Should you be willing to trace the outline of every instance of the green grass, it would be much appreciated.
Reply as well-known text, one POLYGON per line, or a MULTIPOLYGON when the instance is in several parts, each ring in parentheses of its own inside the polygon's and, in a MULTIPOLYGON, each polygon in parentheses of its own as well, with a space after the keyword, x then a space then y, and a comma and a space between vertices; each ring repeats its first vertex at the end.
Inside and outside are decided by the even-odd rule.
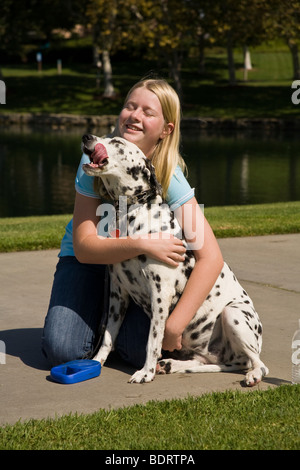
POLYGON ((71 218, 71 215, 52 215, 50 216, 38 216, 26 217, 4 218, 0 219, 0 252, 26 251, 59 248, 61 240, 64 234, 65 227, 71 218))
MULTIPOLYGON (((291 118, 299 116, 299 108, 291 102, 293 76, 291 54, 285 47, 279 50, 258 48, 251 51, 253 68, 248 74, 248 82, 243 82, 242 54, 240 50, 235 51, 237 86, 228 86, 227 58, 224 50, 207 50, 205 74, 200 75, 197 70, 197 60, 187 60, 182 69, 183 96, 182 100, 184 116, 196 116, 220 118, 265 117, 276 117, 291 118)), ((7 87, 7 104, 1 107, 1 113, 10 112, 28 112, 86 114, 118 114, 128 90, 135 82, 151 70, 156 71, 163 76, 168 77, 168 70, 164 67, 158 68, 157 64, 137 59, 124 62, 113 59, 113 78, 117 95, 114 100, 102 99, 103 76, 100 89, 96 89, 96 70, 89 64, 63 65, 63 73, 59 77, 54 63, 45 61, 42 73, 38 73, 36 64, 2 67, 3 76, 7 87), (138 62, 138 67, 131 66, 138 62)))
POLYGON ((253 236, 277 234, 296 233, 300 233, 300 201, 292 202, 238 206, 213 207, 205 209, 205 214, 217 238, 253 236))
MULTIPOLYGON (((300 233, 300 202, 291 202, 256 205, 213 207, 205 209, 205 215, 213 229, 217 238, 244 236, 252 236, 272 234, 300 233)), ((72 216, 70 215, 54 215, 50 216, 41 216, 6 218, 0 219, 0 252, 5 252, 59 248, 66 226, 72 216)))
POLYGON ((293 450, 300 449, 300 413, 299 408, 300 386, 286 385, 264 391, 226 391, 222 393, 206 394, 196 398, 179 399, 161 402, 153 401, 140 405, 109 411, 101 410, 90 415, 69 415, 56 419, 33 420, 4 427, 0 431, 0 449, 49 450, 97 449, 108 450, 220 450, 293 450))

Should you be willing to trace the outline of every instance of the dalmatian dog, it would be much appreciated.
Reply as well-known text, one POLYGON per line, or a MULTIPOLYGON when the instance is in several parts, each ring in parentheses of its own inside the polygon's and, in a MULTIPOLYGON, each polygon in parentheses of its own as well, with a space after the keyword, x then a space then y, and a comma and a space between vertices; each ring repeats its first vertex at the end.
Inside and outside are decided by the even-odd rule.
MULTIPOLYGON (((223 268, 213 288, 185 330, 182 337, 182 349, 169 354, 167 359, 161 359, 161 350, 166 320, 178 301, 184 289, 195 262, 192 252, 186 244, 185 260, 176 267, 172 267, 143 255, 109 266, 111 287, 110 292, 108 321, 102 344, 94 359, 104 363, 112 348, 125 315, 130 297, 147 313, 151 320, 147 348, 146 360, 142 369, 135 372, 128 382, 135 383, 151 382, 156 373, 218 372, 242 370, 246 370, 245 383, 249 387, 260 382, 269 371, 260 358, 262 343, 262 325, 250 298, 226 263, 223 268)), ((86 174, 95 177, 100 184, 100 195, 108 194, 113 201, 116 209, 118 227, 126 227, 125 235, 139 237, 153 235, 164 232, 179 237, 181 232, 180 226, 169 207, 162 199, 160 186, 156 179, 154 169, 151 163, 135 145, 119 137, 109 138, 101 138, 91 135, 84 135, 82 139, 82 151, 90 157, 90 163, 82 165, 86 174), (126 196, 126 210, 120 210, 120 198, 126 196)), ((118 229, 118 234, 122 237, 122 230, 118 229)))

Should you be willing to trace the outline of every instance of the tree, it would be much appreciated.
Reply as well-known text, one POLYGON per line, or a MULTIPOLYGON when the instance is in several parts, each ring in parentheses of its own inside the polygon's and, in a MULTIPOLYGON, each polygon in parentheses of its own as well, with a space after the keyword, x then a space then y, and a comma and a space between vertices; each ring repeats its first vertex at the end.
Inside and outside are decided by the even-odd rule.
POLYGON ((215 0, 212 2, 209 0, 191 0, 191 4, 196 14, 194 15, 198 22, 198 31, 207 36, 208 44, 217 44, 226 48, 228 65, 229 83, 232 85, 236 84, 236 80, 234 56, 234 48, 238 46, 241 47, 257 45, 267 38, 264 26, 264 19, 268 10, 267 6, 268 0, 230 0, 215 0))
POLYGON ((143 46, 147 52, 148 57, 163 61, 168 65, 170 77, 174 80, 175 87, 179 95, 182 96, 181 73, 180 75, 183 58, 188 51, 191 40, 191 21, 189 7, 189 2, 186 0, 136 0, 134 9, 136 13, 137 24, 135 29, 139 28, 139 32, 134 41, 135 45, 143 46))
POLYGON ((17 55, 23 56, 24 50, 24 45, 28 41, 29 33, 38 35, 45 40, 50 40, 53 28, 72 28, 79 19, 84 5, 84 1, 74 0, 69 0, 65 2, 58 0, 1 0, 0 13, 0 35, 1 49, 5 50, 6 54, 17 55))
POLYGON ((272 2, 269 0, 271 10, 272 7, 272 15, 270 11, 270 17, 267 26, 270 32, 273 37, 280 37, 285 40, 290 50, 292 56, 293 70, 293 79, 299 79, 300 75, 299 52, 298 48, 300 33, 300 0, 273 0, 272 2))
POLYGON ((134 32, 134 21, 136 17, 135 7, 136 1, 132 0, 88 0, 88 4, 85 13, 85 21, 92 27, 94 47, 98 52, 102 54, 103 71, 104 79, 104 97, 109 98, 114 98, 115 92, 112 77, 111 55, 125 48, 131 34, 137 35, 136 27, 134 32))
POLYGON ((32 14, 34 6, 34 1, 12 0, 2 0, 0 8, 0 37, 1 49, 5 51, 7 54, 22 55, 24 41, 27 37, 28 32, 34 25, 32 14))

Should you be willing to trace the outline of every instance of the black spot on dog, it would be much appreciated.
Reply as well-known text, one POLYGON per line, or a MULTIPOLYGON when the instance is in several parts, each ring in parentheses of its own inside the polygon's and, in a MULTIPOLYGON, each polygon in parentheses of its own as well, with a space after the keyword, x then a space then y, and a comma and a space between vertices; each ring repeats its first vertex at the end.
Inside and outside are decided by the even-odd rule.
POLYGON ((184 271, 184 273, 187 279, 188 278, 189 278, 193 269, 191 266, 188 266, 184 271))
POLYGON ((119 299, 120 298, 118 293, 113 291, 111 291, 110 294, 110 298, 116 298, 118 301, 119 299))
POLYGON ((125 271, 124 269, 124 274, 125 274, 129 282, 132 284, 138 281, 137 280, 136 278, 135 278, 130 270, 126 269, 125 271))
POLYGON ((171 364, 170 362, 166 362, 162 361, 161 360, 160 365, 162 365, 164 370, 167 373, 165 374, 169 374, 171 370, 171 364))
POLYGON ((190 339, 193 340, 197 340, 199 337, 200 333, 198 330, 197 332, 193 332, 190 336, 190 339))
POLYGON ((213 328, 214 322, 210 322, 202 328, 201 331, 203 333, 208 330, 211 330, 213 328))
POLYGON ((113 318, 113 319, 116 323, 119 319, 119 314, 118 313, 114 313, 113 318))

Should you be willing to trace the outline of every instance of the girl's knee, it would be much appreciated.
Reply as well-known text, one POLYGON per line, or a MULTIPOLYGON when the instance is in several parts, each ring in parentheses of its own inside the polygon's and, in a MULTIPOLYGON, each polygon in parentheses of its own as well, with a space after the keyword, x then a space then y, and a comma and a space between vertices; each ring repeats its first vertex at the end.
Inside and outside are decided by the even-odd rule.
POLYGON ((94 336, 93 332, 82 320, 76 321, 77 316, 69 309, 56 306, 49 309, 45 322, 42 339, 42 350, 52 367, 53 366, 73 360, 80 359, 87 355, 93 347, 93 340, 94 336))

